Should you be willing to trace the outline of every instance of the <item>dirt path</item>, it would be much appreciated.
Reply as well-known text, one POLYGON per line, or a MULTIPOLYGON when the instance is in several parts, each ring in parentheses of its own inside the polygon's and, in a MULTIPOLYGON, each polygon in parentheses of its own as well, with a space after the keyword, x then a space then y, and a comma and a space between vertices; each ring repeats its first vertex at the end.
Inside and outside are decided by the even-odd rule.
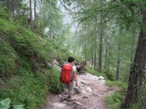
POLYGON ((88 73, 86 73, 86 74, 78 76, 79 88, 81 92, 80 94, 74 94, 72 97, 73 101, 66 101, 66 100, 62 102, 60 100, 60 96, 62 95, 55 95, 49 94, 47 98, 47 103, 45 108, 43 109, 105 109, 107 108, 107 104, 104 100, 104 97, 107 95, 112 93, 118 89, 113 88, 115 89, 110 88, 105 85, 105 81, 103 77, 97 77, 92 75, 88 73))

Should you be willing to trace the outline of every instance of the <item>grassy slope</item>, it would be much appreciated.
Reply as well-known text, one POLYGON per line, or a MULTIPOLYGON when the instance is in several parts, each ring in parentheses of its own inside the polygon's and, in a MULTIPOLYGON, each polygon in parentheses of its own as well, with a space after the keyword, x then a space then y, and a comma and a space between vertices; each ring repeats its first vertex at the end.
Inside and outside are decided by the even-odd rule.
POLYGON ((1 30, 0 37, 0 90, 0 100, 7 98, 11 98, 11 106, 14 105, 23 104, 26 109, 36 109, 36 107, 40 107, 44 105, 45 101, 45 96, 47 95, 48 91, 52 91, 56 93, 57 93, 61 90, 57 86, 59 83, 59 70, 58 72, 55 68, 49 69, 48 69, 45 63, 51 63, 53 58, 57 58, 60 63, 67 58, 70 54, 64 49, 58 48, 57 50, 57 47, 53 42, 48 39, 44 39, 39 36, 38 36, 31 31, 21 26, 9 21, 0 18, 0 32, 1 30))

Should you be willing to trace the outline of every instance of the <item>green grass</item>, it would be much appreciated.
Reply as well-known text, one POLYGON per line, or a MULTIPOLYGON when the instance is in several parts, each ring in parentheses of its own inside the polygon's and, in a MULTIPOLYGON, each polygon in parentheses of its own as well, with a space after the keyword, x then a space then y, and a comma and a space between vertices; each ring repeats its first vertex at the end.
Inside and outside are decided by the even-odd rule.
POLYGON ((60 73, 58 70, 53 67, 52 69, 48 69, 46 65, 46 63, 52 63, 52 59, 58 59, 60 64, 67 60, 67 56, 72 56, 72 54, 62 47, 57 47, 55 43, 48 39, 42 38, 31 31, 17 24, 12 21, 10 21, 0 18, 0 32, 1 30, 0 45, 1 49, 0 50, 0 83, 1 81, 0 90, 0 101, 7 98, 10 98, 11 102, 10 104, 11 108, 15 105, 24 105, 24 109, 36 109, 36 107, 43 107, 45 103, 45 98, 47 95, 49 91, 53 93, 59 93, 63 90, 63 85, 59 82, 60 73))
MULTIPOLYGON (((120 90, 119 91, 114 93, 110 95, 105 97, 105 101, 109 102, 108 103, 108 109, 120 109, 121 104, 123 101, 124 100, 126 91, 128 86, 127 83, 118 81, 106 81, 106 85, 110 87, 118 87, 120 90)), ((142 104, 143 106, 142 102, 144 102, 144 98, 142 97, 145 97, 145 88, 142 88, 141 94, 142 96, 141 100, 137 103, 133 103, 129 109, 142 109, 142 104)))
POLYGON ((113 81, 114 79, 114 74, 112 72, 108 71, 106 71, 106 70, 102 72, 98 72, 97 70, 93 69, 92 69, 87 66, 86 69, 87 71, 94 75, 99 76, 103 76, 105 80, 109 80, 113 81))
POLYGON ((1 47, 0 52, 0 73, 1 71, 0 76, 7 76, 13 73, 14 73, 14 69, 16 68, 16 63, 15 62, 17 58, 17 55, 14 49, 7 43, 1 39, 0 40, 0 49, 1 47))
POLYGON ((105 77, 107 76, 103 73, 99 73, 97 70, 89 68, 90 67, 86 66, 85 69, 90 73, 97 76, 101 76, 105 77))
POLYGON ((105 101, 108 102, 108 108, 106 109, 120 109, 121 102, 123 101, 124 97, 124 96, 121 92, 118 92, 114 93, 110 95, 105 97, 105 101))
MULTIPOLYGON (((43 107, 43 106, 45 102, 45 96, 47 95, 48 91, 55 93, 59 93, 62 91, 63 87, 62 83, 61 85, 59 79, 60 76, 59 71, 54 68, 52 69, 54 70, 48 70, 46 74, 39 72, 38 72, 35 74, 34 74, 31 72, 24 72, 25 75, 21 76, 17 75, 12 77, 7 80, 4 81, 6 85, 2 88, 0 90, 0 100, 7 98, 10 98, 11 100, 11 105, 17 105, 22 104, 27 109, 36 109, 36 107, 43 107)), ((20 71, 22 71, 21 73, 22 75, 24 70, 23 71, 21 67, 20 71)))
POLYGON ((121 89, 119 90, 126 90, 128 86, 127 87, 127 83, 119 81, 113 81, 107 80, 106 83, 107 86, 111 87, 115 86, 119 88, 121 89))
POLYGON ((118 87, 119 89, 119 91, 105 97, 105 101, 108 102, 108 109, 120 109, 120 106, 123 100, 124 100, 125 94, 127 88, 127 84, 125 82, 117 81, 113 81, 107 80, 106 83, 107 86, 112 87, 118 87))

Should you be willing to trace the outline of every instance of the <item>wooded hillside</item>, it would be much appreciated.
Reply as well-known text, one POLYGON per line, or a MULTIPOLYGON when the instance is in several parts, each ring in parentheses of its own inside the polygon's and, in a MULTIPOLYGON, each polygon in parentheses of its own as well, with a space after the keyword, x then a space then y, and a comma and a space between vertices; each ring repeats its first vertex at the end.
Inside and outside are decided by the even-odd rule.
POLYGON ((116 104, 108 108, 110 109, 119 108, 123 109, 127 108, 138 109, 144 107, 146 100, 146 59, 146 0, 110 0, 106 1, 100 0, 24 0, 0 0, 0 101, 7 98, 6 102, 11 101, 10 108, 19 104, 24 105, 24 108, 29 109, 34 109, 43 107, 45 102, 45 97, 48 92, 59 93, 63 87, 61 84, 61 88, 58 88, 60 72, 54 68, 53 65, 54 60, 58 61, 60 67, 64 61, 67 61, 67 56, 72 56, 79 60, 83 60, 87 63, 86 70, 95 75, 104 75, 109 85, 117 85, 122 89, 114 95, 106 99, 111 104, 116 104))

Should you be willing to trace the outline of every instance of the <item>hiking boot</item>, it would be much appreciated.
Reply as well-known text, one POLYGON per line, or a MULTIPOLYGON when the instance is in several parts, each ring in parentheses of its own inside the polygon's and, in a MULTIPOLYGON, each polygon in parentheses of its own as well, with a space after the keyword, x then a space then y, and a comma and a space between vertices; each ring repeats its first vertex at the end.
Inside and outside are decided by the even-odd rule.
POLYGON ((67 93, 64 93, 59 96, 60 100, 60 102, 62 102, 67 99, 68 95, 67 93))
POLYGON ((64 93, 63 96, 64 98, 68 98, 68 94, 66 93, 64 93))
POLYGON ((74 100, 70 97, 72 96, 68 96, 67 101, 69 101, 69 102, 74 100))

